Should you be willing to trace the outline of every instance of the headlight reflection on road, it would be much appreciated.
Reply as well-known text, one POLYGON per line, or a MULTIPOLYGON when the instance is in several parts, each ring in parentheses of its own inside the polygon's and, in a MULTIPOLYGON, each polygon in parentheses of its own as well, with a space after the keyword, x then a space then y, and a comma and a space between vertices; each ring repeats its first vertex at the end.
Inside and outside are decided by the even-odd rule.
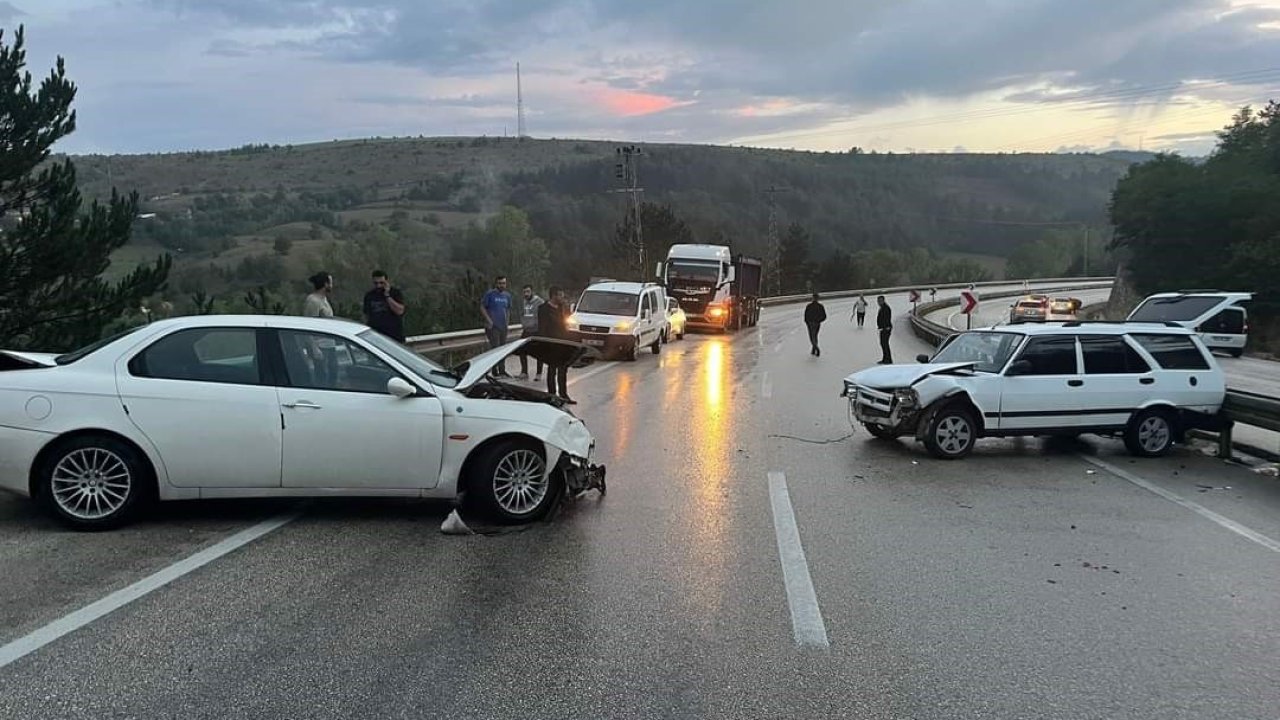
POLYGON ((632 427, 634 408, 630 398, 632 386, 632 378, 630 374, 624 372, 618 374, 615 396, 613 405, 616 410, 616 420, 614 444, 615 452, 620 456, 626 453, 632 431, 632 427))
POLYGON ((733 345, 718 338, 704 342, 696 362, 701 364, 701 372, 696 375, 703 387, 694 389, 692 396, 700 399, 692 414, 691 437, 696 438, 689 464, 692 498, 687 519, 695 539, 690 549, 698 568, 697 580, 689 585, 690 599, 705 612, 714 614, 725 602, 727 567, 732 559, 725 556, 730 545, 728 535, 731 526, 726 491, 733 482, 735 450, 732 403, 728 402, 729 363, 733 345))

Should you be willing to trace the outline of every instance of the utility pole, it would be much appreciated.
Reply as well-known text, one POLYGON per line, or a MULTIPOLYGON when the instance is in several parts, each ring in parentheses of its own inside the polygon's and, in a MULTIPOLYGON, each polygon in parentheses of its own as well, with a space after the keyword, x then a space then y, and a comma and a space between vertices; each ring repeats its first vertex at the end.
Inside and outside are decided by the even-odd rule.
POLYGON ((768 198, 769 215, 768 240, 770 269, 769 273, 772 295, 776 296, 781 295, 782 274, 781 261, 781 239, 777 224, 777 211, 776 194, 783 192, 787 189, 770 186, 765 192, 768 198))
POLYGON ((612 192, 630 194, 629 208, 628 213, 632 221, 632 233, 631 244, 636 253, 636 257, 639 267, 639 279, 643 281, 646 266, 645 251, 641 221, 641 195, 644 191, 638 184, 638 165, 642 150, 639 146, 624 146, 616 148, 615 177, 622 182, 623 187, 612 192))
POLYGON ((516 66, 517 84, 517 140, 523 140, 526 136, 526 131, 525 116, 523 104, 522 87, 520 64, 517 62, 516 66))
POLYGON ((1083 258, 1082 277, 1089 277, 1089 250, 1090 228, 1086 223, 1084 226, 1084 237, 1083 258))

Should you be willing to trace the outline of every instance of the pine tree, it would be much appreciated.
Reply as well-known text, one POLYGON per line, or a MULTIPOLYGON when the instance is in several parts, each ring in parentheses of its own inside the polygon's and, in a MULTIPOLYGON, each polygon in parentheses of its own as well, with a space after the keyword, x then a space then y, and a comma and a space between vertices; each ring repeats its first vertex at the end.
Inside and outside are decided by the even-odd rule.
POLYGON ((101 277, 110 264, 110 254, 128 242, 137 207, 137 193, 124 198, 114 191, 108 204, 92 203, 84 213, 73 164, 69 159, 49 163, 51 146, 75 130, 75 113, 70 109, 77 89, 67 78, 61 56, 55 68, 33 93, 32 75, 25 69, 24 30, 20 27, 8 46, 0 29, 0 347, 12 349, 64 350, 98 339, 107 325, 164 287, 171 259, 163 255, 152 265, 139 267, 113 285, 101 277))

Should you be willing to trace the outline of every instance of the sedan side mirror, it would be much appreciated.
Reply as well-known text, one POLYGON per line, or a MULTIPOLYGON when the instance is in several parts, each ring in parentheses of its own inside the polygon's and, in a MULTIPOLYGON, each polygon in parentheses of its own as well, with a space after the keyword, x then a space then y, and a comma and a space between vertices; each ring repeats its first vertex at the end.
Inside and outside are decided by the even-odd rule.
POLYGON ((417 389, 412 384, 400 377, 393 377, 387 381, 387 392, 392 395, 400 399, 405 399, 413 396, 417 394, 417 389))
POLYGON ((1033 364, 1028 360, 1022 359, 1014 362, 1010 365, 1005 376, 1012 376, 1027 375, 1031 373, 1033 369, 1033 364))
POLYGON ((922 364, 926 364, 930 361, 930 356, 926 354, 920 354, 915 357, 917 362, 922 364))

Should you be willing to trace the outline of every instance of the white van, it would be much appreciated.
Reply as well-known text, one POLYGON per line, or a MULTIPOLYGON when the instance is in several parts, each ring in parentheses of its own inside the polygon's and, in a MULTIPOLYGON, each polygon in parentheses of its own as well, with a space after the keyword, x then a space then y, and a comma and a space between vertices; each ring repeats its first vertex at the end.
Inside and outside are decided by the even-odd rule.
POLYGON ((1150 295, 1129 314, 1127 321, 1146 322, 1170 322, 1196 331, 1210 350, 1228 353, 1234 357, 1242 356, 1247 342, 1248 329, 1246 303, 1252 300, 1253 294, 1244 292, 1226 292, 1210 290, 1193 290, 1150 295))
POLYGON ((647 347, 656 355, 661 352, 662 336, 667 324, 665 291, 661 286, 653 283, 619 282, 592 283, 580 296, 566 326, 572 339, 597 349, 605 356, 620 356, 628 360, 635 360, 641 349, 647 347))

